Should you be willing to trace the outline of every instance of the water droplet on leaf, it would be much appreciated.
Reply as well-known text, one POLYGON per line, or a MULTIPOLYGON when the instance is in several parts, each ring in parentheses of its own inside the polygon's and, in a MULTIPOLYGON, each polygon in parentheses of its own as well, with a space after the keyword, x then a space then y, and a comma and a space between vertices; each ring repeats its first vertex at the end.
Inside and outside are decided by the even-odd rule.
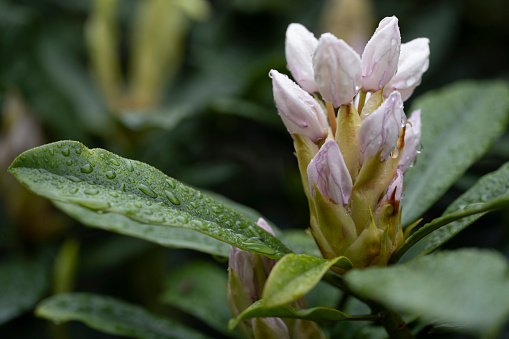
POLYGON ((150 188, 147 186, 143 184, 139 184, 137 188, 145 194, 153 198, 157 198, 158 195, 150 188))
POLYGON ((174 189, 176 186, 175 181, 172 179, 166 179, 166 181, 171 188, 174 189))
POLYGON ((96 195, 100 192, 99 191, 98 189, 88 188, 90 189, 85 189, 84 192, 85 194, 90 195, 96 195))
POLYGON ((167 190, 164 191, 164 192, 166 196, 171 203, 175 205, 180 205, 181 202, 180 201, 173 193, 167 190))
POLYGON ((176 221, 182 224, 186 224, 188 223, 188 219, 186 217, 182 216, 178 216, 176 219, 176 221))
POLYGON ((74 176, 69 175, 67 176, 66 177, 66 178, 74 182, 79 182, 83 181, 79 178, 74 176))
POLYGON ((120 166, 119 160, 118 162, 116 159, 112 158, 108 161, 111 161, 109 162, 116 166, 120 166))
POLYGON ((116 177, 116 173, 113 171, 107 171, 106 173, 106 177, 109 179, 114 179, 116 177))
POLYGON ((87 174, 92 172, 93 171, 93 167, 89 164, 87 164, 83 165, 80 169, 80 171, 83 173, 87 173, 87 174))
POLYGON ((100 200, 84 199, 82 200, 73 200, 73 201, 81 206, 94 210, 102 210, 106 209, 110 207, 110 203, 106 201, 100 200))

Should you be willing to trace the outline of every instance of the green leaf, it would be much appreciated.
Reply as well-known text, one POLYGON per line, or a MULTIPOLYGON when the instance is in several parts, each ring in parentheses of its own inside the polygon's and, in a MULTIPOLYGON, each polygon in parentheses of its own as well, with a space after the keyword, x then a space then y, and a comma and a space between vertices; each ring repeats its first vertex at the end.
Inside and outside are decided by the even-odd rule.
POLYGON ((265 306, 265 301, 262 299, 254 303, 242 312, 238 317, 230 320, 228 326, 231 330, 238 325, 240 321, 257 317, 277 317, 299 319, 324 322, 335 322, 349 319, 352 320, 376 320, 377 316, 366 315, 358 316, 349 315, 332 308, 320 307, 299 310, 287 305, 282 305, 271 307, 265 306))
POLYGON ((163 227, 150 225, 138 222, 122 215, 113 213, 99 214, 81 206, 58 202, 54 202, 57 207, 72 217, 78 220, 88 226, 118 233, 142 239, 170 248, 182 248, 195 250, 214 255, 226 257, 229 255, 230 249, 229 245, 204 234, 185 228, 163 227))
POLYGON ((32 191, 53 201, 81 206, 105 216, 111 213, 120 215, 140 223, 155 226, 184 228, 199 232, 242 249, 277 259, 291 252, 284 244, 247 218, 225 205, 167 176, 149 165, 136 161, 125 159, 105 150, 99 149, 90 150, 80 143, 72 141, 61 141, 26 151, 15 159, 9 170, 23 184, 32 191))
POLYGON ((488 174, 483 177, 472 187, 449 206, 440 218, 435 219, 422 227, 406 240, 404 245, 394 255, 391 261, 395 262, 409 249, 410 249, 402 259, 406 261, 414 257, 426 254, 432 252, 481 217, 490 211, 498 209, 509 208, 509 161, 495 172, 488 174))
POLYGON ((172 272, 166 277, 164 291, 161 297, 161 301, 165 303, 173 306, 198 318, 217 330, 229 336, 239 337, 236 333, 230 332, 227 326, 228 322, 231 317, 231 313, 227 301, 226 287, 228 282, 226 270, 210 263, 204 262, 194 262, 178 270, 172 272))
POLYGON ((300 254, 288 254, 278 261, 272 270, 267 280, 263 292, 262 297, 265 301, 265 307, 272 307, 282 305, 293 301, 303 296, 315 286, 326 272, 330 268, 335 264, 345 267, 351 268, 351 262, 345 257, 339 257, 329 260, 323 259, 308 255, 300 254))
POLYGON ((491 335, 496 333, 508 318, 509 314, 509 268, 506 258, 494 251, 471 249, 455 251, 441 252, 431 255, 421 257, 401 265, 350 271, 344 277, 349 287, 360 296, 377 301, 398 312, 420 316, 425 321, 436 323, 454 323, 460 330, 491 335))
POLYGON ((4 323, 14 318, 31 309, 43 296, 48 291, 50 279, 49 261, 51 252, 47 251, 39 254, 36 259, 12 258, 0 262, 0 324, 4 323))
POLYGON ((403 202, 403 225, 408 225, 417 219, 454 184, 457 179, 476 161, 480 158, 503 132, 507 123, 509 115, 509 89, 506 83, 499 81, 483 82, 463 81, 429 93, 419 98, 412 105, 413 109, 422 108, 422 131, 421 142, 424 147, 424 151, 418 155, 416 167, 410 169, 405 176, 405 198, 403 202))
POLYGON ((56 322, 80 321, 95 329, 106 333, 134 338, 153 339, 186 339, 209 338, 195 330, 182 325, 179 321, 171 320, 149 312, 143 308, 109 297, 85 293, 67 293, 53 296, 42 301, 37 307, 35 312, 37 316, 56 322))

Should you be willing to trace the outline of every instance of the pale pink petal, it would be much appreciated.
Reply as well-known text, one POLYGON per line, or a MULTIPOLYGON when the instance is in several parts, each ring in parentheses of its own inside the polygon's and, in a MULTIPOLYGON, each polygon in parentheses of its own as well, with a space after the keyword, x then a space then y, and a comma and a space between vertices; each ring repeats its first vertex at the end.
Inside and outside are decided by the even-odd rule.
POLYGON ((286 33, 285 52, 287 66, 296 82, 305 90, 310 93, 319 91, 315 82, 312 61, 312 55, 318 43, 318 41, 313 34, 306 29, 303 25, 297 23, 293 23, 288 26, 286 33))
POLYGON ((351 178, 337 143, 333 140, 329 140, 323 144, 319 151, 311 161, 307 168, 307 172, 311 193, 316 196, 315 185, 321 194, 329 198, 338 204, 347 205, 350 200, 353 186, 351 178))
POLYGON ((366 91, 377 91, 381 89, 390 81, 397 71, 401 44, 401 38, 397 18, 393 16, 384 18, 367 44, 362 55, 362 88, 366 91))
POLYGON ((396 147, 401 125, 404 120, 403 104, 399 92, 393 92, 377 109, 364 120, 359 131, 360 162, 363 163, 366 158, 374 156, 382 150, 381 155, 381 159, 387 159, 391 152, 396 147))
POLYGON ((323 98, 335 107, 349 103, 359 91, 362 72, 361 67, 361 60, 359 56, 347 43, 340 39, 329 33, 326 33, 321 36, 317 47, 313 57, 313 64, 316 83, 323 98))
POLYGON ((401 51, 398 66, 398 70, 396 74, 387 85, 384 89, 384 96, 388 97, 392 91, 398 90, 402 96, 402 100, 405 101, 410 97, 414 90, 421 82, 423 73, 428 69, 430 52, 429 45, 429 39, 425 38, 418 38, 401 45, 401 51))
POLYGON ((322 108, 314 98, 286 76, 272 69, 268 75, 272 78, 273 88, 274 100, 284 124, 289 132, 305 136, 315 142, 326 137, 328 133, 328 124, 322 108))

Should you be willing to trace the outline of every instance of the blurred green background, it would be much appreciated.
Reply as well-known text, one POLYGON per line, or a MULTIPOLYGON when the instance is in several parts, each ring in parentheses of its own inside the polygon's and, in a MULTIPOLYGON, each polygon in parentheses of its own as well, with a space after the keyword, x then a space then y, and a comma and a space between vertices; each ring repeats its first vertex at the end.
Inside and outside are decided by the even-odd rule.
MULTIPOLYGON (((399 19, 403 43, 423 35, 431 40, 430 67, 412 98, 460 79, 509 78, 509 2, 502 0, 414 0, 117 0, 0 0, 0 228, 0 287, 16 279, 27 281, 12 298, 26 298, 21 306, 3 312, 0 301, 0 337, 5 338, 109 338, 80 324, 73 324, 67 333, 33 316, 32 310, 36 302, 51 294, 66 291, 85 291, 114 295, 125 300, 143 305, 155 312, 179 316, 183 322, 195 323, 195 319, 159 302, 164 275, 187 261, 208 257, 190 251, 165 249, 142 241, 83 227, 54 208, 50 203, 27 192, 6 170, 13 159, 24 150, 49 142, 66 139, 81 141, 89 147, 105 148, 122 156, 143 161, 190 185, 222 194, 235 201, 256 209, 281 228, 306 228, 308 221, 307 203, 302 190, 291 139, 281 122, 273 103, 269 70, 273 68, 288 74, 284 57, 284 35, 289 23, 300 22, 317 35, 328 30, 358 47, 365 43, 382 17, 396 15, 399 19), (10 267, 27 265, 28 276, 18 275, 10 267)), ((491 215, 459 236, 447 246, 493 247, 509 255, 508 212, 498 212, 491 215)), ((509 159, 509 136, 507 132, 485 157, 468 171, 424 218, 435 217, 483 174, 494 170, 509 159)), ((213 329, 207 328, 212 336, 221 337, 213 329)))

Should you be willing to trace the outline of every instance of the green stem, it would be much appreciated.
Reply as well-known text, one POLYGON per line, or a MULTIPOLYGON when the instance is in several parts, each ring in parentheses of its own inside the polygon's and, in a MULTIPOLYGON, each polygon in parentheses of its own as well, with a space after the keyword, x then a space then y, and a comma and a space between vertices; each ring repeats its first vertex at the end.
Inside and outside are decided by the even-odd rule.
MULTIPOLYGON (((406 324, 398 313, 387 308, 383 307, 384 308, 379 309, 379 314, 383 315, 380 321, 389 335, 389 338, 396 339, 413 339, 414 337, 410 331, 406 324)), ((377 309, 372 307, 372 310, 374 311, 377 309)))
POLYGON ((348 319, 351 320, 371 320, 378 321, 385 329, 389 335, 390 338, 401 339, 410 339, 414 338, 406 324, 398 313, 372 300, 364 298, 349 289, 347 285, 340 276, 330 273, 326 273, 323 278, 324 281, 340 289, 344 292, 360 300, 368 305, 371 309, 376 318, 372 319, 348 319))

